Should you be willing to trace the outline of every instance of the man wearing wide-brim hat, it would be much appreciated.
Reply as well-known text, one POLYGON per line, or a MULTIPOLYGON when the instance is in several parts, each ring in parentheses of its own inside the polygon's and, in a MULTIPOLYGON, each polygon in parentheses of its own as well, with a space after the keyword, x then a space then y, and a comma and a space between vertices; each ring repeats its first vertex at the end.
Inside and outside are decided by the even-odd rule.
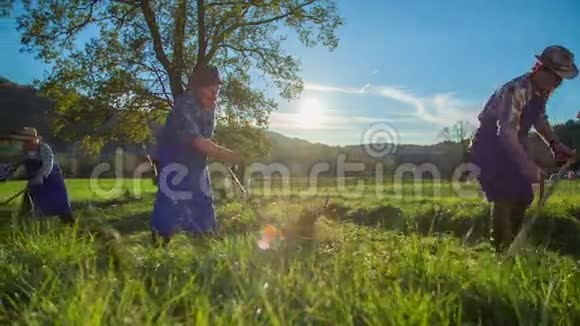
MULTIPOLYGON (((27 127, 19 130, 12 131, 6 138, 20 145, 21 154, 11 172, 0 178, 5 180, 9 175, 15 171, 18 165, 24 165, 26 177, 28 181, 27 187, 27 191, 33 204, 35 213, 42 216, 59 216, 63 223, 68 224, 74 224, 74 219, 72 213, 62 170, 55 160, 53 151, 49 145, 42 141, 36 129, 27 127)), ((22 208, 28 211, 30 202, 26 197, 22 208)))
POLYGON ((488 201, 492 202, 492 225, 491 234, 494 245, 498 251, 505 249, 513 240, 521 228, 525 212, 533 201, 533 191, 532 184, 540 181, 545 177, 543 169, 529 159, 526 146, 528 134, 533 126, 549 147, 556 160, 563 161, 575 154, 572 150, 560 142, 550 125, 546 113, 546 102, 564 79, 574 79, 578 74, 578 69, 574 62, 574 56, 566 47, 556 45, 545 48, 541 55, 536 55, 537 62, 531 71, 510 81, 497 90, 490 98, 479 116, 480 125, 472 141, 472 160, 480 169, 479 181, 488 201))

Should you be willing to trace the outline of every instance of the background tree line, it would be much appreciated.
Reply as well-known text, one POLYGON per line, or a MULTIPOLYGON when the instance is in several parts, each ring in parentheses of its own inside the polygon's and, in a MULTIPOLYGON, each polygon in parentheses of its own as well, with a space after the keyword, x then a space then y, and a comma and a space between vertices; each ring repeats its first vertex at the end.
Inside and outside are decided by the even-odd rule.
MULTIPOLYGON (((309 168, 317 163, 328 162, 331 170, 325 175, 335 175, 338 158, 341 154, 350 162, 365 162, 366 170, 350 174, 358 176, 371 176, 375 174, 377 164, 381 164, 385 175, 393 175, 397 167, 405 163, 420 164, 431 163, 438 167, 444 178, 451 178, 455 167, 468 159, 467 151, 474 127, 465 122, 459 122, 442 130, 440 136, 441 142, 430 146, 400 145, 396 154, 377 160, 367 155, 362 145, 340 146, 332 146, 317 144, 271 132, 266 132, 254 127, 234 129, 230 127, 228 132, 222 131, 223 137, 240 138, 250 143, 245 145, 247 149, 256 144, 249 144, 257 140, 264 142, 258 146, 266 149, 261 152, 255 152, 252 160, 268 163, 281 163, 291 168, 295 176, 307 176, 309 168)), ((68 137, 62 138, 53 125, 55 116, 53 103, 32 86, 18 85, 3 78, 0 83, 0 131, 4 133, 11 129, 27 126, 35 126, 43 136, 61 154, 61 159, 70 160, 77 159, 76 173, 80 176, 89 176, 94 166, 103 161, 113 162, 116 148, 121 147, 132 157, 127 164, 127 173, 131 173, 135 165, 144 162, 145 149, 151 146, 150 139, 140 143, 136 141, 127 142, 111 139, 102 146, 99 155, 88 155, 82 149, 82 137, 72 141, 68 137)), ((564 143, 576 149, 580 149, 580 123, 571 121, 554 125, 554 129, 564 143)), ((532 150, 542 155, 549 155, 546 148, 536 136, 532 135, 530 139, 532 150)), ((73 171, 69 165, 68 171, 73 171)))

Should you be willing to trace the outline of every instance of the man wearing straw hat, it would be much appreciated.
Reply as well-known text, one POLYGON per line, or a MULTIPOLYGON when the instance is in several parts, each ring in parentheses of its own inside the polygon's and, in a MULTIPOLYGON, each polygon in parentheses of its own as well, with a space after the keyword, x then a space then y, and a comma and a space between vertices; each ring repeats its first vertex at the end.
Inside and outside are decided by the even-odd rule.
POLYGON ((55 160, 53 152, 49 145, 41 141, 36 129, 27 127, 10 133, 7 139, 17 143, 21 149, 21 154, 17 164, 12 165, 11 171, 5 171, 4 175, 1 179, 5 179, 16 170, 17 166, 24 165, 26 177, 28 181, 27 188, 27 193, 31 197, 25 196, 23 204, 23 210, 29 210, 33 208, 35 213, 41 216, 59 216, 62 222, 68 225, 74 224, 74 219, 72 213, 62 170, 55 160))
POLYGON ((491 235, 496 251, 502 251, 511 243, 520 230, 526 210, 533 201, 533 192, 532 183, 540 182, 545 176, 543 169, 538 166, 528 157, 526 145, 529 132, 533 126, 549 147, 557 161, 563 161, 574 155, 573 151, 558 140, 547 119, 546 112, 546 101, 561 84, 564 79, 574 79, 578 74, 573 54, 563 46, 556 45, 545 48, 541 55, 536 55, 537 62, 531 72, 522 75, 505 84, 492 95, 479 116, 480 125, 473 139, 471 149, 473 163, 480 167, 479 181, 488 201, 492 203, 492 223, 491 235))

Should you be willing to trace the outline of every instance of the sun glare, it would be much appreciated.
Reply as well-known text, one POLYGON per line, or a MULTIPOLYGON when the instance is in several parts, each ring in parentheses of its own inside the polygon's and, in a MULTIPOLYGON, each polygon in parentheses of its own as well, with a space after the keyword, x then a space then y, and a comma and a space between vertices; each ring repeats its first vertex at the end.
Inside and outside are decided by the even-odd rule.
POLYGON ((306 129, 315 129, 320 128, 320 126, 324 121, 324 109, 321 103, 316 99, 312 98, 308 98, 301 101, 298 112, 298 119, 299 125, 306 129))

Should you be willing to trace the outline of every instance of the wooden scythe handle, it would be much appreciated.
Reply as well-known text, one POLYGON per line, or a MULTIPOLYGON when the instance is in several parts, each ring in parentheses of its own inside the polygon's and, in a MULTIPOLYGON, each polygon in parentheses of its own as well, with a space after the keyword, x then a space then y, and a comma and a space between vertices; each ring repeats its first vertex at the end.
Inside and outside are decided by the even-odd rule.
POLYGON ((543 201, 545 192, 545 181, 542 177, 542 180, 540 182, 539 202, 538 201, 539 205, 543 205, 543 201))
MULTIPOLYGON (((559 170, 558 174, 558 178, 556 180, 552 181, 552 184, 550 188, 551 193, 555 183, 559 182, 564 176, 565 172, 574 164, 579 160, 579 158, 578 154, 577 154, 572 157, 569 158, 562 166, 559 170)), ((546 196, 545 187, 545 180, 542 179, 540 182, 539 203, 540 206, 543 206, 545 203, 545 194, 546 196)))
POLYGON ((564 172, 570 168, 573 164, 577 162, 578 158, 576 157, 577 155, 573 157, 572 157, 566 161, 566 163, 560 168, 559 173, 560 176, 563 175, 564 172))

